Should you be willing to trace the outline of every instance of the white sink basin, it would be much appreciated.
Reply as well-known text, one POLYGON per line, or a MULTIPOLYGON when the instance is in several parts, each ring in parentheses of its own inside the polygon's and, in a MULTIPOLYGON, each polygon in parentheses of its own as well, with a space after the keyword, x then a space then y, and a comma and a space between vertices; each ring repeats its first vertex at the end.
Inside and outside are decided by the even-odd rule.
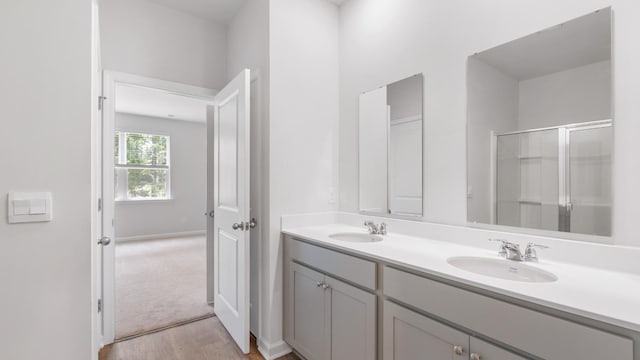
POLYGON ((335 233, 328 236, 331 238, 337 240, 345 241, 350 242, 358 242, 362 243, 373 242, 378 242, 383 240, 382 236, 355 232, 354 233, 348 232, 343 233, 335 233))
POLYGON ((508 260, 477 257, 452 257, 446 260, 450 265, 466 271, 482 275, 503 279, 524 282, 555 282, 558 278, 554 274, 522 263, 508 260))

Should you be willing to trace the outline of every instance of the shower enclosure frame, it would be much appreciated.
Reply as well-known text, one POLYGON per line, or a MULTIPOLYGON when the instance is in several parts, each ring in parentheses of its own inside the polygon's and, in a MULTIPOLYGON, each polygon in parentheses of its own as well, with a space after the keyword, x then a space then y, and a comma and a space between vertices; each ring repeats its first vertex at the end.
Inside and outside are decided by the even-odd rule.
POLYGON ((558 227, 557 231, 566 232, 571 232, 571 215, 573 208, 573 204, 571 196, 571 173, 569 157, 570 157, 571 136, 573 132, 578 131, 589 130, 601 128, 612 127, 613 125, 612 119, 601 120, 548 127, 500 133, 492 132, 491 147, 491 164, 492 200, 491 223, 498 226, 498 220, 498 153, 497 149, 498 145, 498 138, 502 136, 527 134, 532 133, 553 130, 558 130, 558 207, 559 211, 558 220, 558 227))

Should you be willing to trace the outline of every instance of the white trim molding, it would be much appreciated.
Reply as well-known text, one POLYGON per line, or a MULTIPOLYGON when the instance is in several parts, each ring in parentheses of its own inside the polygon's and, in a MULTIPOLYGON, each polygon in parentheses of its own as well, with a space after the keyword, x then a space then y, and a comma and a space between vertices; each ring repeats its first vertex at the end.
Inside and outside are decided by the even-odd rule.
POLYGON ((294 350, 290 347, 287 343, 282 340, 277 341, 273 343, 270 343, 261 337, 258 341, 258 350, 263 357, 267 360, 274 360, 290 353, 294 350))

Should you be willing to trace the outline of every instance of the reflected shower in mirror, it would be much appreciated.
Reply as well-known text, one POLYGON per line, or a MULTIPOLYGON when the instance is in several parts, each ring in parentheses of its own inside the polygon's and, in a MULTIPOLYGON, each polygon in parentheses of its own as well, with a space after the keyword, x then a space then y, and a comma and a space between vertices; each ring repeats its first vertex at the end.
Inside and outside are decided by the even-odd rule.
POLYGON ((412 217, 422 215, 423 204, 422 200, 423 188, 422 174, 423 144, 423 75, 419 74, 359 95, 359 207, 362 212, 377 214, 387 214, 412 217))
POLYGON ((604 9, 534 34, 473 55, 468 60, 468 185, 467 194, 468 218, 469 222, 604 236, 611 236, 612 191, 611 186, 613 138, 612 134, 611 77, 611 10, 604 9))

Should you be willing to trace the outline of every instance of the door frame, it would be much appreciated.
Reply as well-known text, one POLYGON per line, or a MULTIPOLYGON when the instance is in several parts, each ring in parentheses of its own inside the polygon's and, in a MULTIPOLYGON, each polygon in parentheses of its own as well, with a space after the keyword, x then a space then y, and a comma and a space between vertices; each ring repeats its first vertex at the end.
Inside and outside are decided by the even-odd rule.
MULTIPOLYGON (((217 90, 194 86, 110 70, 103 70, 102 95, 103 97, 102 120, 97 119, 97 127, 102 129, 102 139, 112 138, 115 130, 115 92, 118 85, 127 84, 125 85, 151 88, 170 93, 202 99, 213 103, 217 90)), ((114 342, 115 338, 115 239, 113 225, 108 230, 105 225, 104 233, 110 233, 114 244, 103 248, 104 259, 103 264, 104 272, 102 276, 105 290, 103 302, 103 323, 104 331, 95 323, 92 330, 99 342, 98 348, 114 342)), ((101 143, 97 137, 92 137, 92 147, 103 155, 94 158, 97 163, 94 168, 99 173, 92 180, 92 199, 102 198, 102 213, 103 223, 107 224, 109 219, 114 219, 115 201, 113 194, 113 186, 109 189, 108 185, 112 184, 114 168, 113 154, 114 150, 112 141, 105 141, 101 143), (98 188, 102 182, 102 188, 98 188)), ((95 269, 97 277, 91 277, 94 284, 92 297, 97 301, 100 296, 100 290, 95 283, 97 278, 103 269, 95 269)), ((92 206, 92 215, 99 219, 100 213, 97 206, 92 206)), ((92 246, 92 256, 94 260, 99 254, 97 246, 92 246)))

